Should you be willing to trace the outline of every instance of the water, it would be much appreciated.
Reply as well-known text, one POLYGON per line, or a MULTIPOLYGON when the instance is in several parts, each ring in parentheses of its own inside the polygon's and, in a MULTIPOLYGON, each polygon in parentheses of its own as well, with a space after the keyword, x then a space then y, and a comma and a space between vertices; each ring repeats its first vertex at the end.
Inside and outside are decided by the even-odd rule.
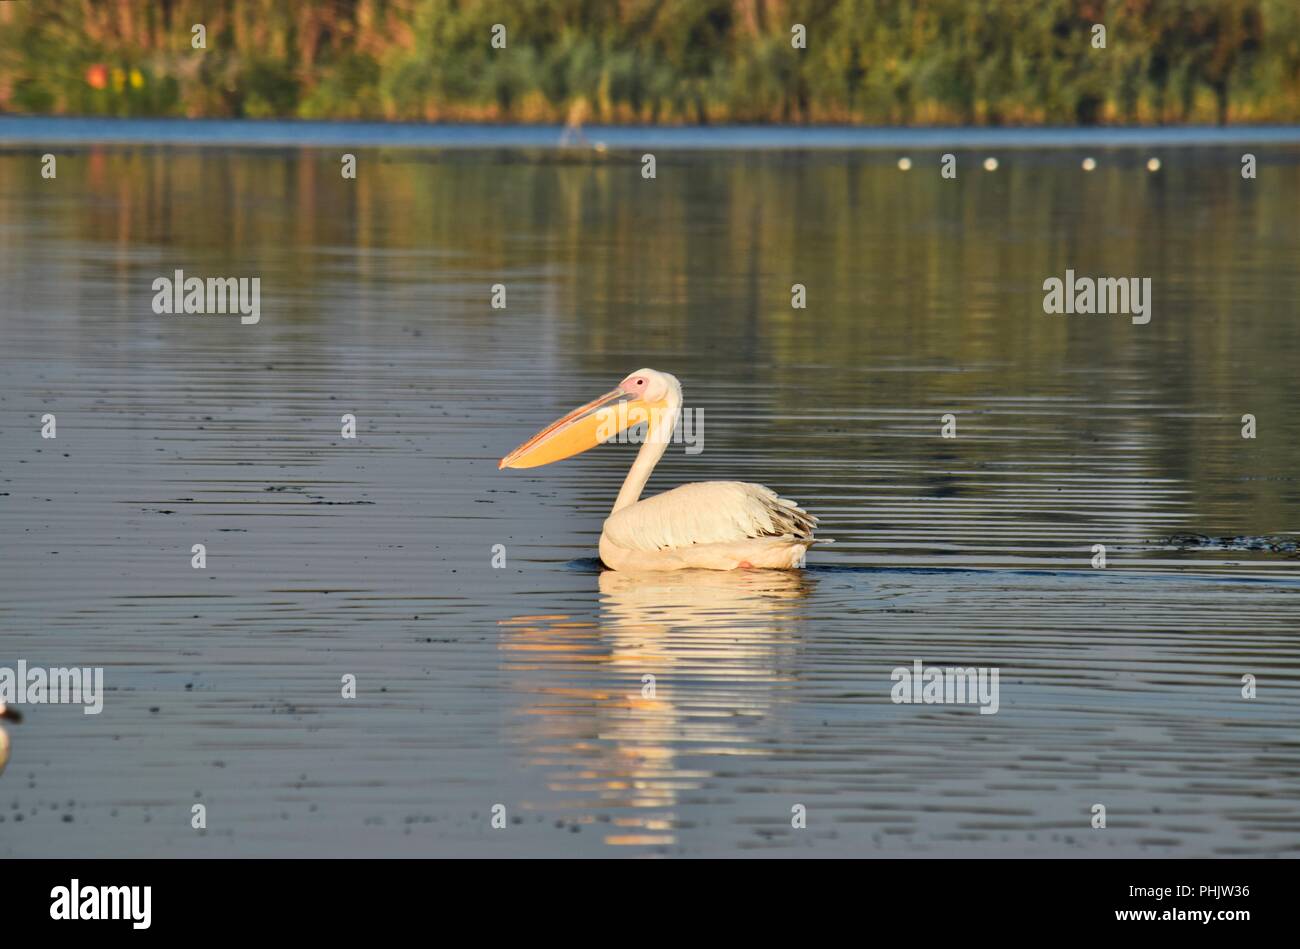
POLYGON ((1091 175, 1067 146, 1002 152, 996 174, 978 170, 984 152, 958 151, 959 179, 941 181, 930 153, 904 174, 886 150, 664 151, 649 182, 634 151, 357 149, 358 179, 340 178, 338 149, 58 145, 58 179, 40 179, 40 142, 0 148, 0 664, 104 666, 108 694, 100 717, 65 706, 29 707, 0 786, 0 855, 1294 855, 1300 848, 1300 672, 1296 374, 1300 348, 1300 148, 1258 145, 1259 179, 1240 178, 1240 146, 1165 148, 1159 174, 1144 170, 1148 149, 1105 149, 1091 175), (836 545, 813 552, 806 572, 629 576, 600 572, 595 541, 634 449, 612 445, 548 469, 497 472, 496 461, 540 426, 643 365, 676 373, 705 420, 703 453, 672 449, 650 483, 654 492, 687 480, 739 478, 764 482, 816 512, 836 545), (262 320, 153 314, 151 281, 178 268, 191 275, 261 276, 262 320), (1042 281, 1065 272, 1153 278, 1153 319, 1044 315, 1042 281), (1000 710, 892 704, 890 670, 914 662, 999 668, 1000 710), (790 284, 807 285, 808 309, 790 309, 790 284), (43 414, 57 415, 57 440, 38 437, 43 414), (192 804, 207 806, 207 831, 190 828, 192 804), (190 568, 192 544, 207 544, 207 569, 190 568), (356 441, 339 436, 343 413, 358 417, 356 441), (489 307, 494 283, 507 285, 508 309, 489 307), (357 676, 358 699, 340 699, 342 676, 357 676), (956 415, 958 438, 939 437, 943 414, 956 415), (490 828, 493 805, 505 805, 509 829, 490 828), (1089 827, 1095 803, 1107 806, 1107 829, 1089 827), (1244 413, 1256 415, 1259 437, 1241 438, 1244 413), (1240 697, 1244 674, 1257 677, 1258 698, 1240 697), (807 829, 791 828, 793 805, 807 807, 807 829))
MULTIPOLYGON (((584 126, 574 140, 620 149, 886 149, 909 148, 945 151, 957 148, 1079 148, 1225 146, 1250 148, 1300 145, 1300 127, 1268 125, 1241 126, 989 128, 810 126, 594 126, 584 126)), ((371 147, 456 149, 517 148, 553 149, 566 134, 563 127, 549 125, 439 124, 344 121, 208 119, 120 119, 87 117, 0 116, 0 142, 44 147, 111 143, 145 145, 158 143, 287 147, 371 147)))

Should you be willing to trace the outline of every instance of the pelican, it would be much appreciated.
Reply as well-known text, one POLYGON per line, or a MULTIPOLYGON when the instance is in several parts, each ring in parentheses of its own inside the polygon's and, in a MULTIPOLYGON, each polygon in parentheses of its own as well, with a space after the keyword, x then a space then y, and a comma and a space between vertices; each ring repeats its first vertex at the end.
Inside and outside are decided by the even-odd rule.
MULTIPOLYGON (((0 773, 3 772, 9 756, 9 738, 4 729, 0 727, 0 773)), ((9 708, 2 702, 0 702, 0 720, 7 720, 20 723, 22 717, 17 711, 9 708)))
POLYGON ((806 550, 815 543, 830 543, 812 536, 818 519, 763 485, 734 481, 689 483, 641 501, 641 496, 650 475, 667 448, 680 414, 683 390, 674 375, 644 368, 627 376, 615 389, 576 409, 546 427, 501 460, 498 469, 536 467, 568 458, 602 443, 638 423, 646 422, 645 438, 602 529, 598 553, 606 566, 617 571, 657 571, 696 568, 719 570, 746 568, 791 569, 802 566, 806 550))

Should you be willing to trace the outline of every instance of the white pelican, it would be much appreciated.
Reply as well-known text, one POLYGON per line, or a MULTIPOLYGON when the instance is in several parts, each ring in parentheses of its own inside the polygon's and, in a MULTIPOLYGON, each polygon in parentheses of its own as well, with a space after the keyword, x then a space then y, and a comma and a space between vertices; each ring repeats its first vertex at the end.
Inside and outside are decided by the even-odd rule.
POLYGON ((670 374, 644 368, 627 376, 616 388, 550 424, 500 461, 499 468, 530 468, 565 459, 598 445, 640 422, 646 422, 645 439, 603 526, 598 550, 605 566, 618 571, 761 568, 790 569, 801 566, 808 547, 831 541, 812 537, 818 519, 763 485, 733 481, 689 483, 641 501, 640 497, 653 469, 666 450, 678 420, 682 403, 681 384, 670 374))
MULTIPOLYGON (((9 756, 9 738, 4 729, 0 727, 0 773, 3 772, 9 756)), ((0 720, 9 720, 15 722, 21 722, 21 715, 15 710, 8 708, 4 703, 0 701, 0 720)))

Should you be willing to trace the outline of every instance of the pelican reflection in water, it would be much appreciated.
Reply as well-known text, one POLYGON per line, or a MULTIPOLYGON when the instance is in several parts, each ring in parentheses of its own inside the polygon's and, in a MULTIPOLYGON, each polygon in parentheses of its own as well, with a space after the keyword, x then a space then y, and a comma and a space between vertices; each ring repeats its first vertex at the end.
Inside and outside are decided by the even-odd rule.
POLYGON ((664 846, 674 844, 680 798, 709 784, 709 759, 764 754, 751 723, 769 713, 797 643, 802 602, 812 584, 799 572, 767 571, 716 572, 691 570, 651 575, 603 571, 598 578, 600 599, 596 618, 575 614, 522 616, 502 621, 501 647, 508 657, 504 667, 521 702, 510 729, 533 765, 544 769, 549 790, 564 797, 576 820, 590 824, 606 819, 605 844, 664 846))

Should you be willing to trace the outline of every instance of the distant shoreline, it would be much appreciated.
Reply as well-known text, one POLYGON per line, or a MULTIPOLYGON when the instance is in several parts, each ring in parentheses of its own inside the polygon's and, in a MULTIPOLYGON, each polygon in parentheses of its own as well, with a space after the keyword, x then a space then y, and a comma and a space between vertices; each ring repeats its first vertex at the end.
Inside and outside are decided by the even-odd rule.
POLYGON ((325 147, 454 149, 517 148, 560 149, 567 151, 662 149, 685 150, 943 150, 987 147, 1033 149, 1093 147, 1099 149, 1258 146, 1300 146, 1300 125, 1013 127, 901 127, 749 125, 667 126, 584 126, 578 134, 570 130, 566 144, 563 125, 426 123, 296 120, 0 116, 0 147, 107 145, 175 145, 249 147, 325 147))

